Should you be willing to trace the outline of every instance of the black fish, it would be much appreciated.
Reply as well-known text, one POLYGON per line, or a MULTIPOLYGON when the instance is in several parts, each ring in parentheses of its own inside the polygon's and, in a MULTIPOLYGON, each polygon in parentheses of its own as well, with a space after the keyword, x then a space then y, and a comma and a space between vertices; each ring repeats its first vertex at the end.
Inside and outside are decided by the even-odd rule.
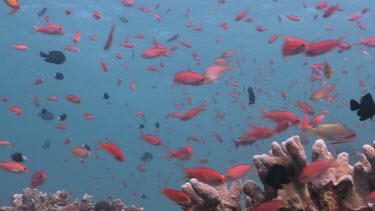
POLYGON ((47 7, 45 7, 39 12, 38 13, 38 17, 39 17, 43 16, 46 12, 47 11, 47 7))
POLYGON ((146 162, 150 162, 153 158, 153 154, 149 152, 145 152, 140 159, 141 161, 146 162))
POLYGON ((62 73, 58 72, 54 74, 54 78, 57 80, 63 80, 64 79, 64 75, 62 73))
POLYGON ((144 124, 139 124, 138 127, 138 129, 142 129, 146 127, 145 126, 144 124))
POLYGON ((280 189, 282 188, 281 184, 286 184, 290 182, 290 178, 293 176, 290 171, 289 173, 286 168, 286 167, 283 166, 278 164, 275 164, 270 170, 264 181, 266 185, 268 185, 276 189, 280 189))
POLYGON ((65 62, 66 59, 64 53, 60 51, 50 51, 49 54, 43 53, 45 52, 40 52, 40 56, 46 59, 45 60, 45 61, 51 63, 57 64, 61 64, 65 62))
POLYGON ((63 120, 67 119, 67 114, 62 114, 62 116, 61 114, 59 118, 57 118, 61 121, 65 121, 63 120))
POLYGON ((360 117, 360 121, 364 121, 370 118, 372 121, 372 119, 375 114, 375 104, 371 94, 369 93, 362 97, 360 103, 353 99, 350 100, 350 107, 351 111, 355 111, 358 110, 356 114, 360 117))
POLYGON ((124 23, 128 23, 128 19, 126 17, 122 16, 118 18, 124 23))
POLYGON ((250 87, 249 86, 247 90, 249 99, 249 105, 254 104, 255 104, 255 95, 253 89, 250 87))
POLYGON ((14 152, 11 156, 11 159, 14 161, 19 162, 23 162, 27 161, 27 157, 22 154, 23 153, 17 152, 15 154, 14 152))
POLYGON ((83 145, 83 146, 86 150, 90 151, 90 147, 86 144, 83 145))
POLYGON ((171 42, 177 39, 178 39, 179 35, 178 33, 174 35, 165 41, 166 42, 171 42))
POLYGON ((44 148, 45 150, 50 148, 51 143, 49 141, 45 141, 42 146, 43 150, 44 148))
POLYGON ((41 111, 41 113, 39 113, 39 117, 41 117, 41 119, 46 120, 52 120, 54 118, 54 114, 48 111, 46 110, 48 109, 43 108, 41 111))
POLYGON ((108 97, 110 97, 108 93, 104 93, 103 98, 103 99, 107 99, 106 100, 110 98, 108 97))
POLYGON ((156 128, 159 128, 160 127, 160 123, 158 122, 156 122, 155 125, 156 128))

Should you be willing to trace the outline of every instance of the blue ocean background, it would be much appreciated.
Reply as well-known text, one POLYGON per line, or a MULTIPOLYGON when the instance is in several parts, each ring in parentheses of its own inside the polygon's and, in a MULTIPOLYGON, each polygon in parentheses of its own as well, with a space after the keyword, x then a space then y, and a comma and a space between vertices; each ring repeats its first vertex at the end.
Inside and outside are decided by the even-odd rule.
MULTIPOLYGON (((363 122, 346 106, 352 98, 358 100, 363 94, 374 90, 374 51, 358 45, 340 54, 335 51, 315 57, 296 56, 281 58, 282 37, 291 36, 310 41, 342 38, 352 44, 359 42, 359 36, 366 38, 375 37, 374 3, 370 0, 349 1, 345 0, 339 2, 344 11, 336 11, 330 18, 322 19, 323 11, 316 10, 314 5, 320 1, 307 1, 307 8, 303 8, 302 1, 237 1, 229 0, 224 4, 217 5, 217 1, 170 0, 156 1, 136 1, 134 7, 125 7, 118 1, 26 1, 20 0, 21 9, 13 15, 8 15, 9 7, 3 2, 0 8, 1 84, 0 97, 9 97, 9 102, 0 102, 0 140, 7 140, 16 145, 15 149, 0 145, 0 161, 10 160, 10 155, 15 152, 21 152, 28 157, 26 164, 31 171, 27 174, 18 175, 0 170, 0 206, 10 205, 12 193, 20 193, 29 186, 31 174, 41 169, 49 175, 46 183, 37 189, 44 192, 55 192, 60 189, 72 193, 72 198, 81 198, 84 193, 92 194, 95 201, 111 198, 119 198, 128 205, 144 206, 146 210, 179 210, 178 206, 160 193, 163 187, 178 189, 184 183, 183 172, 179 164, 189 167, 201 165, 197 161, 205 157, 210 161, 204 165, 223 173, 236 163, 252 163, 252 156, 259 154, 268 154, 272 140, 280 143, 293 135, 301 134, 300 128, 291 128, 271 139, 258 141, 255 145, 235 149, 232 141, 242 136, 244 131, 250 129, 249 123, 273 128, 274 124, 267 120, 261 121, 261 109, 272 110, 284 109, 293 112, 302 118, 303 112, 292 104, 298 100, 309 102, 318 114, 320 109, 328 110, 331 115, 356 131, 359 140, 353 143, 337 145, 336 150, 350 153, 353 162, 361 159, 353 153, 362 151, 362 145, 372 143, 374 135, 374 122, 370 120, 363 122), (231 66, 240 70, 229 71, 217 82, 197 87, 178 85, 172 86, 174 73, 191 68, 195 72, 202 73, 226 50, 236 50, 231 66), (312 91, 321 87, 321 82, 310 82, 309 75, 311 63, 324 63, 326 59, 334 70, 333 78, 326 82, 338 88, 338 95, 333 103, 321 101, 315 103, 308 101, 312 91), (193 147, 194 158, 186 162, 163 159, 169 153, 162 147, 152 146, 139 138, 142 131, 138 128, 139 123, 146 125, 142 132, 157 135, 172 150, 189 145, 193 147), (33 32, 33 25, 41 26, 46 24, 44 18, 36 14, 45 6, 51 23, 61 24, 65 29, 65 36, 54 36, 33 32), (152 37, 167 47, 178 46, 172 57, 160 57, 148 60, 142 58, 141 53, 152 46, 152 37), (92 139, 104 142, 106 137, 118 145, 125 153, 125 162, 117 162, 104 150, 96 151, 97 144, 92 139), (198 106, 207 102, 206 111, 186 122, 171 118, 164 122, 166 115, 173 112, 183 113, 198 106), (46 121, 37 116, 42 108, 46 108, 57 116, 64 113, 68 114, 66 130, 57 129, 58 120, 46 121), (39 55, 40 51, 48 52, 53 50, 62 50, 68 59, 61 65, 46 63, 39 55), (78 158, 71 157, 71 146, 89 144, 93 155, 81 166, 78 158), (364 7, 371 10, 359 19, 367 25, 367 31, 360 30, 355 22, 347 21, 350 15, 360 12, 364 7), (256 92, 256 105, 248 106, 247 86, 256 90, 263 88, 263 92, 256 92), (116 26, 112 47, 107 52, 103 49, 113 22, 116 26), (237 14, 248 9, 253 22, 233 21, 237 14), (64 99, 66 94, 75 94, 81 98, 81 104, 74 104, 64 99), (139 159, 146 150, 154 155, 152 162, 144 163, 139 159), (158 65, 161 61, 165 64, 160 73, 146 70, 149 65, 158 65), (127 38, 135 45, 133 59, 132 50, 119 45, 127 38), (18 116, 10 111, 8 106, 19 106, 25 114, 18 116), (11 45, 20 43, 28 45, 30 49, 26 51, 15 50, 11 45), (75 45, 81 48, 79 52, 63 51, 67 45, 75 45), (73 35, 79 31, 83 32, 78 44, 73 44, 73 35), (297 15, 302 19, 298 23, 287 19, 285 15, 297 15), (268 40, 273 34, 282 36, 274 43, 269 45, 268 40), (62 72, 66 79, 59 81, 54 79, 55 72, 62 72), (193 45, 190 49, 183 46, 177 40, 187 40, 193 45), (176 33, 180 34, 179 39, 169 43, 164 42, 176 33), (38 97, 41 107, 36 107, 31 100, 32 95, 38 97), (104 16, 98 21, 91 16, 95 10, 104 16), (82 115, 87 112, 92 113, 96 120, 87 120, 82 115), (47 101, 46 97, 51 95, 59 96, 58 102, 47 101), (155 8, 149 13, 136 9, 142 6, 155 8), (105 62, 109 68, 108 73, 101 70, 100 61, 105 62), (225 143, 219 143, 215 137, 215 131, 223 137, 225 143), (141 163, 147 172, 141 174, 135 167, 141 163), (37 86, 31 84, 38 78, 45 78, 44 82, 37 86), (192 57, 193 52, 202 58, 198 65, 192 57), (189 136, 199 137, 200 142, 186 141, 189 136), (267 31, 259 32, 254 29, 258 26, 268 27, 267 31), (223 21, 229 24, 228 30, 218 27, 223 21), (42 149, 45 140, 52 144, 49 149, 42 149), (187 104, 185 91, 193 101, 193 105, 187 104), (135 113, 139 111, 144 112, 146 122, 135 113), (280 91, 288 93, 287 101, 281 98, 280 91), (139 33, 144 33, 145 37, 139 40, 133 37, 139 33), (119 16, 125 16, 130 22, 124 23, 119 20, 119 16), (226 114, 224 119, 214 118, 217 113, 226 114), (229 86, 229 82, 240 82, 240 87, 229 86), (135 90, 129 89, 130 80, 136 84, 135 90), (70 145, 63 145, 68 136, 72 138, 70 145), (103 99, 103 92, 109 93, 110 100, 103 99), (158 23, 153 14, 160 14, 162 18, 158 23), (89 35, 96 35, 97 41, 90 41, 89 35), (116 53, 122 53, 123 59, 114 58, 116 53), (203 31, 191 30, 199 26, 205 27, 203 31), (72 9, 71 16, 64 13, 65 9, 72 9), (358 85, 361 79, 367 83, 365 87, 358 85), (133 193, 146 194, 146 200, 133 193), (370 54, 366 56, 361 53, 361 47, 370 54), (120 77, 123 81, 120 86, 115 85, 120 77), (232 92, 238 94, 238 99, 231 97, 232 92), (159 130, 154 126, 157 121, 161 124, 159 130), (325 30, 326 26, 334 27, 332 31, 325 30), (190 28, 185 27, 188 22, 194 25, 190 28), (239 104, 244 103, 247 109, 242 109, 239 104), (174 104, 183 105, 179 111, 174 104), (220 42, 214 42, 217 37, 223 38, 220 42), (189 7, 189 17, 184 15, 189 7), (347 70, 349 74, 342 74, 342 70, 347 70), (274 60, 275 64, 269 64, 269 60, 274 60), (315 13, 320 17, 313 20, 315 13), (283 17, 278 23, 277 16, 283 17)), ((310 160, 310 147, 317 137, 309 137, 310 144, 305 147, 310 160)), ((250 172, 248 178, 260 182, 255 172, 250 172)), ((337 122, 327 115, 324 122, 337 122)), ((331 6, 337 1, 329 1, 331 6)))

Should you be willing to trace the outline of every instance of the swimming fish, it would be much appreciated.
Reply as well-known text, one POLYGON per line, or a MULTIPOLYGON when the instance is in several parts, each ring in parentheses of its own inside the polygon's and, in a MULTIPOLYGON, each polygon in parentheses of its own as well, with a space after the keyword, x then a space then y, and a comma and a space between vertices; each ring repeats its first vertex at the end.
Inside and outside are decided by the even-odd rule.
POLYGON ((252 87, 248 87, 247 91, 248 93, 249 101, 249 105, 254 104, 255 104, 255 95, 253 90, 252 87))
POLYGON ((286 167, 278 164, 276 164, 272 166, 269 172, 265 178, 265 184, 273 187, 276 189, 280 189, 282 188, 281 184, 286 184, 290 182, 290 178, 292 178, 294 173, 289 170, 289 172, 286 167))
POLYGON ((320 124, 315 127, 310 128, 307 132, 307 135, 315 135, 326 141, 337 141, 333 143, 344 143, 353 141, 357 139, 356 133, 341 122, 337 122, 339 123, 334 123, 320 124))
POLYGON ((14 161, 19 162, 23 162, 27 161, 27 157, 21 153, 19 152, 15 152, 17 153, 13 153, 11 156, 11 159, 14 161))
POLYGON ((47 54, 43 52, 40 52, 40 56, 44 58, 46 59, 44 61, 51 63, 57 64, 61 64, 65 62, 66 59, 64 53, 60 51, 49 51, 49 53, 47 54))
POLYGON ((57 80, 63 80, 64 79, 64 75, 62 73, 58 72, 57 71, 54 75, 54 78, 57 80))
POLYGON ((54 114, 48 111, 46 110, 48 109, 43 108, 41 111, 41 113, 39 113, 39 117, 41 117, 41 119, 46 120, 50 120, 54 119, 54 114))
POLYGON ((153 154, 149 152, 145 152, 140 159, 141 161, 146 162, 150 162, 153 158, 153 154))
POLYGON ((350 107, 351 111, 355 111, 358 110, 356 114, 360 117, 360 121, 364 121, 370 118, 371 120, 375 114, 375 104, 371 94, 369 93, 368 93, 362 97, 360 103, 353 99, 350 100, 350 107))

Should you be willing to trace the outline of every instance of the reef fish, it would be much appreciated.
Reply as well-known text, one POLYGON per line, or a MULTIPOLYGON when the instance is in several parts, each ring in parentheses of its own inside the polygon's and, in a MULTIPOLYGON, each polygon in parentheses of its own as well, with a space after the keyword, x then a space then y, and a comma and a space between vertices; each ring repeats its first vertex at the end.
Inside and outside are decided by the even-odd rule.
POLYGON ((4 162, 0 162, 0 168, 1 168, 6 171, 13 173, 20 174, 28 173, 29 171, 29 169, 24 165, 16 162, 8 161, 2 161, 4 162))
POLYGON ((316 135, 320 137, 322 139, 326 141, 337 141, 332 143, 341 143, 350 142, 355 140, 359 137, 357 137, 355 132, 343 124, 344 123, 338 122, 340 123, 334 123, 320 124, 315 127, 309 128, 307 132, 307 135, 316 135))
POLYGON ((370 118, 371 120, 375 114, 375 104, 371 94, 369 93, 368 93, 362 97, 360 101, 360 103, 353 99, 350 100, 350 107, 351 111, 357 111, 357 115, 360 117, 360 121, 364 121, 370 118))
POLYGON ((39 171, 35 172, 32 176, 30 180, 30 187, 34 189, 35 188, 42 185, 45 182, 47 178, 47 174, 43 171, 39 171))
POLYGON ((252 87, 248 87, 247 91, 248 93, 249 102, 248 104, 250 105, 255 104, 255 95, 253 90, 252 87))
POLYGON ((47 54, 43 52, 40 52, 40 56, 44 58, 46 62, 56 64, 61 64, 65 62, 66 58, 63 52, 59 51, 51 51, 47 54))

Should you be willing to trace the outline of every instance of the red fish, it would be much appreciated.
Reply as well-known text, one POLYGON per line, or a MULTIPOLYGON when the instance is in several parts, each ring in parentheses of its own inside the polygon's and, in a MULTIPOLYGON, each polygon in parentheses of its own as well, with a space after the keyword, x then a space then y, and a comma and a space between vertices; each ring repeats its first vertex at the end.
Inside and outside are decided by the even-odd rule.
POLYGON ((268 112, 264 109, 262 109, 263 115, 261 119, 267 119, 267 118, 276 123, 288 121, 294 126, 299 124, 300 122, 300 118, 293 113, 288 111, 279 110, 268 112))
POLYGON ((22 109, 16 106, 11 106, 10 105, 9 110, 18 115, 22 115, 23 113, 22 109))
POLYGON ((277 211, 281 208, 287 207, 281 202, 279 201, 270 201, 268 202, 264 202, 260 204, 256 207, 255 206, 254 211, 277 211))
POLYGON ((16 45, 12 45, 12 47, 18 50, 27 50, 30 48, 26 45, 22 44, 14 44, 16 45))
POLYGON ((298 178, 301 183, 307 183, 312 181, 320 176, 327 170, 330 168, 335 166, 336 165, 335 161, 331 160, 324 160, 320 161, 315 161, 309 164, 307 164, 300 174, 298 178))
POLYGON ((191 203, 191 200, 189 196, 182 192, 172 189, 168 188, 164 188, 161 192, 163 194, 169 199, 178 204, 187 204, 191 203))
POLYGON ((360 42, 358 44, 364 45, 370 48, 375 48, 375 37, 370 38, 366 39, 362 39, 360 36, 359 40, 360 38, 360 42))
POLYGON ((328 86, 323 88, 322 88, 315 91, 311 94, 310 99, 312 101, 316 101, 324 99, 332 95, 330 94, 335 90, 337 89, 333 86, 328 86))
POLYGON ((244 10, 246 11, 243 11, 237 14, 235 18, 235 21, 239 21, 243 19, 249 12, 249 10, 244 10))
POLYGON ((333 40, 325 40, 320 42, 314 43, 309 43, 309 44, 306 51, 304 52, 305 56, 312 57, 320 55, 331 51, 335 48, 339 46, 343 38, 339 38, 341 39, 333 40))
POLYGON ((297 100, 294 105, 295 106, 300 108, 306 113, 310 115, 314 115, 315 113, 314 114, 314 109, 308 104, 306 102, 302 102, 298 100, 297 100))
POLYGON ((205 111, 205 109, 200 107, 196 108, 194 108, 188 111, 181 116, 180 120, 182 121, 186 121, 191 119, 199 114, 200 112, 205 111))
MULTIPOLYGON (((91 153, 89 149, 86 145, 82 145, 84 146, 72 146, 71 152, 73 157, 78 157, 80 158, 80 162, 82 165, 85 161, 85 159, 91 156, 91 153)), ((67 143, 69 139, 68 138, 65 142, 67 143)))
POLYGON ((117 161, 122 162, 125 160, 124 154, 123 153, 119 147, 115 144, 111 142, 102 143, 98 141, 96 141, 100 146, 97 148, 95 149, 98 150, 104 149, 109 153, 110 153, 112 157, 116 159, 117 161))
POLYGON ((61 25, 57 24, 48 24, 41 27, 39 27, 35 25, 34 26, 35 29, 34 32, 40 32, 45 34, 54 35, 64 35, 65 33, 64 29, 61 25))
POLYGON ((38 171, 36 172, 35 172, 32 176, 30 180, 30 187, 33 189, 37 187, 43 185, 47 178, 47 174, 43 171, 38 171))
POLYGON ((226 181, 230 181, 230 182, 241 178, 245 176, 249 171, 253 171, 253 167, 252 164, 248 165, 243 164, 239 164, 229 169, 224 176, 226 181))
POLYGON ((308 46, 308 43, 302 40, 295 40, 291 41, 285 42, 284 43, 282 47, 282 56, 284 57, 291 56, 303 53, 305 52, 308 46))
POLYGON ((221 185, 225 183, 225 179, 223 175, 222 175, 218 172, 212 169, 205 167, 187 168, 183 167, 184 171, 185 169, 185 174, 183 178, 195 178, 200 182, 202 182, 210 185, 215 186, 221 185))
POLYGON ((198 73, 187 71, 183 71, 176 73, 174 76, 174 83, 179 84, 195 86, 199 86, 204 84, 205 80, 206 80, 204 76, 198 73))
POLYGON ((275 134, 274 130, 270 129, 271 128, 261 127, 260 126, 253 124, 251 124, 252 129, 248 131, 246 131, 244 135, 240 138, 238 140, 234 140, 233 142, 235 146, 236 150, 239 146, 242 146, 253 145, 258 139, 261 140, 270 138, 274 136, 275 134))
POLYGON ((111 30, 110 29, 110 33, 108 37, 108 38, 104 47, 104 50, 107 50, 111 47, 113 39, 114 31, 116 27, 115 23, 114 25, 113 23, 111 30))
POLYGON ((144 140, 148 143, 155 146, 161 146, 163 144, 162 140, 158 137, 154 135, 148 134, 143 134, 139 137, 144 140))
POLYGON ((142 58, 147 59, 157 58, 158 57, 164 55, 162 56, 166 56, 168 57, 172 56, 172 54, 169 49, 163 48, 152 48, 145 50, 142 54, 142 58))
POLYGON ((81 102, 79 97, 72 94, 67 94, 65 98, 69 101, 76 104, 80 104, 80 102, 81 102))
POLYGON ((331 16, 335 11, 339 9, 339 4, 341 0, 339 0, 336 5, 330 7, 324 11, 323 18, 327 18, 331 16))
POLYGON ((11 161, 2 161, 4 162, 0 162, 0 168, 1 168, 6 171, 13 173, 20 174, 28 173, 29 171, 29 169, 24 165, 23 164, 11 161))
POLYGON ((181 148, 176 151, 172 151, 171 149, 166 146, 165 147, 170 154, 170 155, 163 157, 170 159, 170 158, 174 158, 178 160, 185 161, 189 160, 192 156, 193 151, 192 147, 188 145, 188 146, 181 148))
POLYGON ((73 42, 76 43, 80 40, 81 34, 81 32, 76 32, 75 36, 74 34, 73 42))

